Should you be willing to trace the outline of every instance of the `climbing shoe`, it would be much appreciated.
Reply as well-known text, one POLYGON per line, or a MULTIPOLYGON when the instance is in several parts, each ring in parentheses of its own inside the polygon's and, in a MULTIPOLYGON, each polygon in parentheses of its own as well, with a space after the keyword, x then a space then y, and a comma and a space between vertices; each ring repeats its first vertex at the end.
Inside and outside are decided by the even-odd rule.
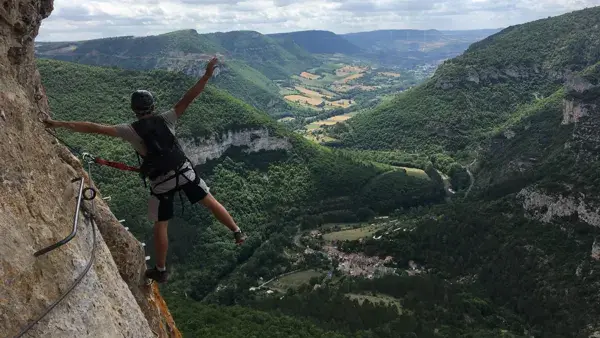
POLYGON ((234 237, 236 245, 240 245, 245 241, 245 237, 242 232, 243 231, 239 230, 235 232, 234 233, 234 237))
POLYGON ((160 272, 155 266, 154 268, 148 269, 146 270, 145 275, 146 278, 153 280, 159 283, 163 283, 167 282, 169 274, 167 270, 160 272))

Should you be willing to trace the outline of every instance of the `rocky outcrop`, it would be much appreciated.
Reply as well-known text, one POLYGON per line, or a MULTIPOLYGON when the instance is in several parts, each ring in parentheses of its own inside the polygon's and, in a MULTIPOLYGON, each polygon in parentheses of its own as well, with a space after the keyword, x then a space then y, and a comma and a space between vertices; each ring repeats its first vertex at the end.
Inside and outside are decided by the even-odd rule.
MULTIPOLYGON (((533 187, 528 187, 519 192, 517 196, 521 201, 527 216, 545 223, 549 223, 558 218, 565 217, 576 217, 581 221, 596 227, 600 227, 600 208, 585 200, 585 196, 581 194, 574 196, 550 195, 538 190, 533 187)), ((596 260, 600 260, 600 244, 596 238, 592 246, 590 254, 591 258, 596 260)))
MULTIPOLYGON (((77 177, 85 177, 87 185, 92 185, 80 162, 46 133, 37 118, 39 111, 48 111, 48 106, 34 61, 33 42, 42 20, 51 14, 53 3, 49 0, 14 0, 4 2, 0 9, 0 164, 0 281, 0 336, 13 337, 31 321, 43 313, 48 306, 60 297, 80 274, 91 257, 92 247, 92 224, 87 217, 80 217, 78 234, 66 245, 37 258, 32 255, 35 251, 61 239, 71 232, 78 184, 70 181, 77 177)), ((145 266, 144 253, 141 244, 119 224, 99 195, 96 200, 97 247, 91 269, 69 295, 46 316, 26 333, 24 337, 181 337, 156 287, 141 286, 141 273, 145 266)), ((91 210, 90 202, 86 202, 82 210, 91 210)))
POLYGON ((562 124, 565 125, 579 122, 584 117, 589 115, 598 108, 596 102, 593 100, 582 100, 582 98, 586 96, 586 94, 600 87, 600 86, 595 86, 583 77, 579 76, 569 76, 569 77, 565 85, 565 90, 567 93, 567 98, 563 101, 564 107, 562 124))
POLYGON ((260 129, 253 129, 234 131, 231 130, 224 133, 219 137, 213 136, 197 143, 190 141, 182 141, 181 144, 186 153, 193 162, 199 165, 206 163, 206 161, 221 157, 230 147, 242 147, 244 153, 253 153, 263 151, 284 150, 288 150, 292 148, 291 142, 286 138, 271 136, 270 131, 266 128, 260 129))
POLYGON ((600 242, 596 238, 594 242, 593 244, 591 253, 591 257, 596 260, 600 260, 600 242))
POLYGON ((546 223, 551 222, 554 218, 561 217, 569 217, 575 215, 582 221, 593 226, 600 227, 600 207, 594 206, 585 200, 585 196, 582 194, 568 196, 547 194, 533 187, 529 187, 520 191, 517 196, 521 201, 524 208, 530 217, 546 223))
POLYGON ((470 82, 479 85, 488 85, 513 80, 517 81, 535 79, 547 79, 553 81, 566 81, 569 77, 571 72, 567 70, 561 71, 550 69, 543 69, 539 66, 509 65, 502 67, 496 67, 490 66, 478 68, 473 66, 468 66, 458 65, 451 72, 453 76, 441 76, 437 78, 435 86, 441 89, 447 90, 470 82))
POLYGON ((564 109, 563 112, 563 116, 562 125, 566 125, 579 122, 582 117, 588 116, 589 108, 588 106, 579 102, 572 100, 563 100, 564 109))

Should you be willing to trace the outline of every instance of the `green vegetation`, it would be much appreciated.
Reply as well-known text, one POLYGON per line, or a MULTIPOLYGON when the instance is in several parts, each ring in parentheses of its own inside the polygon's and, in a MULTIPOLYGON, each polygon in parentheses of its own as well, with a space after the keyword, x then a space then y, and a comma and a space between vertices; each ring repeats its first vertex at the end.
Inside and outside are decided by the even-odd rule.
POLYGON ((342 37, 332 32, 313 30, 311 31, 301 31, 288 33, 272 34, 268 36, 282 42, 290 41, 298 45, 310 53, 321 54, 334 54, 338 53, 345 54, 352 54, 360 52, 360 48, 354 45, 342 37))
POLYGON ((353 300, 357 300, 360 305, 363 305, 367 301, 373 304, 379 304, 383 303, 385 305, 393 305, 397 307, 400 315, 402 314, 402 310, 400 300, 394 298, 383 294, 368 295, 362 294, 354 294, 350 293, 345 295, 353 300))
MULTIPOLYGON (((261 276, 267 280, 291 269, 289 260, 281 255, 284 246, 291 241, 299 224, 318 226, 313 217, 318 217, 330 223, 359 218, 355 212, 362 208, 374 208, 381 203, 380 198, 366 197, 361 187, 372 187, 385 181, 385 170, 374 165, 356 160, 340 152, 316 145, 282 128, 273 120, 252 107, 209 85, 204 92, 182 117, 178 129, 178 137, 190 141, 198 141, 224 132, 253 128, 269 128, 272 137, 287 138, 294 148, 288 151, 266 151, 249 155, 236 148, 229 149, 223 157, 198 166, 199 171, 215 195, 230 211, 236 220, 250 237, 241 249, 235 247, 228 231, 200 206, 187 207, 182 215, 180 201, 176 199, 176 214, 169 232, 171 244, 168 265, 173 267, 172 281, 164 292, 185 293, 194 300, 212 299, 223 304, 231 304, 236 299, 244 299, 243 293, 261 276), (217 284, 232 279, 236 287, 223 293, 214 294, 217 284)), ((170 108, 196 80, 179 73, 160 71, 142 72, 87 66, 52 60, 39 60, 38 65, 54 116, 58 119, 91 121, 114 124, 131 121, 133 117, 129 109, 130 93, 136 88, 147 88, 155 94, 160 110, 170 108)), ((138 239, 150 243, 151 229, 146 218, 147 193, 137 175, 105 167, 96 167, 94 171, 94 179, 103 193, 112 197, 110 207, 117 217, 126 219, 127 225, 138 239)), ((138 161, 129 145, 116 139, 93 135, 69 133, 59 129, 60 136, 70 143, 98 156, 135 165, 138 161)), ((431 203, 440 200, 427 180, 404 177, 405 182, 412 190, 423 185, 422 203, 431 203)), ((384 198, 399 198, 399 194, 389 194, 384 198)), ((154 249, 150 244, 147 249, 150 256, 154 249)))
POLYGON ((399 149, 411 152, 456 152, 476 145, 485 139, 486 134, 518 113, 521 107, 535 102, 539 98, 548 97, 559 89, 565 72, 581 70, 597 62, 600 57, 600 43, 592 31, 600 21, 600 7, 589 9, 509 28, 473 45, 462 55, 446 62, 436 70, 435 76, 424 84, 400 94, 391 102, 382 105, 371 112, 358 115, 349 122, 353 131, 342 135, 330 135, 343 141, 346 145, 364 149, 399 149))
POLYGON ((232 55, 233 59, 225 58, 222 66, 214 81, 215 86, 225 90, 255 107, 266 111, 275 116, 279 116, 288 112, 291 108, 278 93, 280 89, 270 80, 286 78, 292 74, 313 66, 317 61, 305 51, 297 50, 293 53, 278 45, 274 40, 255 32, 238 32, 207 34, 199 34, 193 30, 183 30, 160 35, 143 37, 120 37, 64 43, 43 43, 35 50, 38 57, 55 59, 91 65, 110 66, 135 70, 144 70, 163 69, 182 72, 191 76, 198 77, 202 75, 204 70, 203 62, 215 54, 225 54, 232 55))
POLYGON ((472 43, 482 39, 498 31, 497 29, 487 30, 455 31, 421 30, 408 30, 380 30, 345 34, 341 36, 365 51, 359 54, 363 58, 383 65, 404 68, 412 68, 423 65, 434 64, 442 60, 454 57, 462 53, 472 43))
POLYGON ((213 80, 215 87, 226 91, 256 108, 269 112, 273 116, 278 116, 286 113, 291 108, 281 97, 279 93, 279 88, 273 82, 260 72, 244 63, 239 61, 227 61, 221 64, 221 71, 213 80))
POLYGON ((278 289, 284 292, 288 289, 296 289, 300 288, 303 284, 308 284, 312 278, 318 278, 323 276, 323 273, 313 270, 302 271, 293 273, 282 277, 268 284, 268 287, 271 288, 278 289))
POLYGON ((514 315, 504 309, 490 306, 490 301, 468 291, 466 287, 458 284, 451 284, 435 277, 423 276, 386 276, 372 280, 343 277, 324 284, 313 290, 316 280, 297 291, 288 291, 285 297, 269 297, 252 302, 248 305, 275 313, 281 313, 307 319, 327 330, 335 330, 347 337, 441 337, 449 336, 462 337, 494 337, 501 336, 503 331, 507 337, 518 337, 517 332, 523 332, 524 327, 514 315), (399 305, 403 313, 398 315, 399 305), (371 299, 368 294, 377 294, 371 299))
POLYGON ((367 240, 364 244, 352 243, 345 244, 345 250, 363 250, 373 255, 392 255, 402 267, 410 259, 430 267, 436 267, 429 273, 479 293, 485 301, 485 309, 506 309, 518 315, 524 320, 504 321, 515 332, 520 323, 527 323, 529 334, 536 336, 557 335, 567 337, 580 336, 586 329, 586 323, 593 323, 598 314, 596 290, 600 277, 597 271, 600 263, 589 257, 589 250, 598 230, 594 227, 566 219, 547 224, 541 224, 514 212, 516 206, 510 197, 492 203, 482 202, 455 203, 451 205, 429 209, 418 214, 418 222, 412 232, 395 231, 380 240, 367 240), (571 295, 568 299, 563 298, 564 293, 571 295))
POLYGON ((306 320, 299 320, 291 317, 254 310, 237 306, 229 307, 210 305, 201 305, 194 301, 178 298, 171 298, 167 297, 169 308, 175 318, 186 318, 186 320, 178 320, 177 325, 186 337, 202 337, 237 338, 259 337, 272 338, 288 337, 303 338, 323 337, 340 338, 345 336, 331 331, 323 330, 306 320))
POLYGON ((347 241, 358 240, 358 239, 370 236, 377 232, 380 228, 377 226, 365 226, 354 229, 346 230, 335 232, 327 233, 323 235, 323 239, 329 241, 347 241))
MULTIPOLYGON (((250 238, 242 247, 235 248, 228 232, 204 210, 195 206, 173 220, 169 266, 174 267, 171 283, 163 289, 179 327, 189 336, 238 337, 242 336, 351 337, 586 337, 598 330, 600 262, 592 253, 600 235, 600 230, 592 225, 600 187, 597 137, 600 75, 600 46, 596 26, 600 24, 600 7, 509 28, 470 47, 464 55, 445 62, 429 81, 373 108, 368 103, 384 99, 375 95, 356 107, 323 112, 303 111, 283 126, 254 108, 210 85, 181 121, 179 136, 191 142, 229 130, 268 128, 272 137, 287 138, 293 149, 246 154, 239 148, 230 148, 223 157, 198 166, 214 195, 228 208, 250 238), (523 188, 533 189, 561 203, 572 198, 575 212, 538 221, 561 207, 523 210, 523 188), (318 128, 334 149, 313 143, 292 132, 309 123, 356 112, 351 120, 318 128), (322 229, 326 241, 343 240, 336 244, 299 234, 322 229), (449 181, 456 195, 443 190, 449 181), (381 223, 374 216, 391 216, 381 223), (359 267, 375 261, 368 271, 359 267), (276 277, 280 277, 260 288, 255 288, 276 277)), ((128 120, 128 96, 138 85, 157 93, 161 109, 171 106, 195 79, 161 70, 145 73, 40 60, 39 65, 55 117, 116 123, 128 120)), ((231 52, 247 78, 260 77, 253 69, 271 69, 274 77, 285 76, 276 92, 302 82, 305 88, 327 95, 359 95, 322 87, 347 62, 343 57, 319 56, 321 64, 294 68, 288 64, 305 62, 297 43, 287 38, 282 42, 250 32, 213 34, 204 42, 231 52), (283 57, 265 62, 247 39, 256 39, 258 44, 283 57), (306 70, 321 77, 313 80, 289 76, 306 70)), ((97 168, 95 178, 104 194, 112 195, 111 208, 119 218, 125 218, 134 235, 150 244, 144 190, 137 176, 107 168, 97 168)), ((60 133, 63 138, 98 155, 135 164, 134 152, 123 144, 106 138, 60 133)), ((464 32, 431 32, 442 44, 439 53, 450 53, 464 32)), ((364 85, 384 81, 380 71, 395 73, 388 67, 351 81, 364 85)), ((274 89, 262 76, 253 95, 270 92, 274 89)), ((439 47, 420 45, 429 53, 439 47)), ((251 91, 241 83, 238 91, 251 91)))
POLYGON ((232 32, 206 34, 209 39, 229 52, 236 59, 242 60, 271 79, 276 80, 282 80, 288 78, 291 74, 300 72, 305 69, 310 68, 316 61, 311 54, 299 48, 293 48, 293 46, 280 46, 277 41, 269 37, 253 31, 234 31, 232 32))

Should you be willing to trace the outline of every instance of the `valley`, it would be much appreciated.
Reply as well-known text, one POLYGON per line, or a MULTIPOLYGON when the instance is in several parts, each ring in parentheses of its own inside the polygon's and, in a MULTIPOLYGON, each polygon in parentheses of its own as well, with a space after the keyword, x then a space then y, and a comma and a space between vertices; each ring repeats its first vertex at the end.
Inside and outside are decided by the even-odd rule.
MULTIPOLYGON (((169 109, 198 78, 205 64, 197 55, 219 54, 224 59, 218 73, 179 121, 177 134, 213 193, 226 207, 249 238, 236 248, 229 233, 205 209, 195 204, 176 214, 169 229, 171 280, 160 288, 185 336, 225 336, 229 325, 237 335, 374 338, 423 337, 590 337, 600 331, 598 242, 600 234, 593 211, 598 208, 600 142, 593 131, 599 126, 600 44, 598 37, 600 6, 502 29, 469 31, 399 30, 338 34, 322 31, 265 34, 249 31, 202 34, 190 30, 146 37, 121 37, 77 42, 38 44, 37 64, 54 118, 113 124, 133 120, 127 101, 133 88, 148 88, 156 94, 159 111, 169 109), (166 58, 166 51, 194 57, 166 58)), ((145 201, 147 193, 136 175, 102 167, 95 170, 98 189, 111 197, 110 210, 145 244, 146 255, 153 256, 152 230, 146 218, 145 201)), ((117 139, 60 132, 59 136, 71 144, 96 154, 135 165, 135 153, 117 139)), ((175 211, 187 201, 176 198, 175 211)))

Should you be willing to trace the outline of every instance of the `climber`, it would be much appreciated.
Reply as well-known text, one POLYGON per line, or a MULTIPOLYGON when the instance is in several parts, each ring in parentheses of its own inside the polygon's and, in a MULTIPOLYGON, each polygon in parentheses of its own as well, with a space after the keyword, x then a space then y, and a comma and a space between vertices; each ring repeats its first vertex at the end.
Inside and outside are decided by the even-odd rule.
POLYGON ((155 114, 154 98, 150 92, 145 90, 136 90, 131 97, 131 107, 138 120, 130 124, 105 125, 89 122, 56 121, 47 117, 43 120, 47 128, 63 127, 76 132, 100 134, 120 138, 130 143, 142 159, 140 170, 144 178, 148 177, 150 181, 150 196, 148 206, 148 216, 154 223, 153 236, 156 254, 156 266, 146 271, 146 277, 161 283, 167 282, 169 273, 166 268, 166 261, 168 245, 167 229, 168 221, 173 217, 173 199, 176 192, 184 191, 191 204, 199 203, 207 207, 220 222, 232 231, 236 245, 244 243, 245 237, 228 212, 210 193, 206 184, 197 174, 191 161, 187 158, 175 136, 175 126, 178 119, 192 102, 200 95, 217 66, 218 58, 212 58, 207 65, 206 72, 196 84, 190 88, 173 108, 160 114, 155 114))

